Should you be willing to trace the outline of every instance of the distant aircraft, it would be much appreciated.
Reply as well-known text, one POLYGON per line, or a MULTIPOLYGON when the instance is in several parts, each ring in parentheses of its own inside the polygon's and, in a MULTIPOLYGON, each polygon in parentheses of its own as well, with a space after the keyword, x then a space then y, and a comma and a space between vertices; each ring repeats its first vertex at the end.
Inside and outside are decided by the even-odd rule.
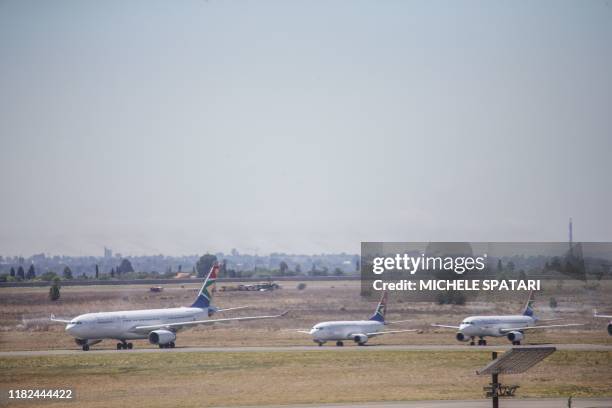
POLYGON ((606 318, 611 319, 608 324, 607 327, 608 334, 612 336, 612 315, 600 315, 598 314, 596 309, 592 312, 594 313, 593 316, 595 318, 606 318))
POLYGON ((336 341, 336 346, 343 346, 343 340, 352 340, 362 347, 372 337, 388 334, 417 331, 415 330, 407 330, 381 331, 386 324, 400 323, 400 321, 394 322, 385 322, 385 315, 388 295, 384 292, 374 314, 368 320, 350 321, 331 321, 318 323, 310 330, 297 330, 298 332, 311 335, 314 342, 321 346, 328 341, 336 341))
POLYGON ((228 318, 220 319, 209 319, 214 313, 244 308, 242 307, 218 309, 211 304, 213 291, 219 268, 216 263, 211 269, 202 286, 193 304, 188 307, 109 312, 89 313, 78 316, 70 320, 57 319, 51 314, 51 321, 66 324, 66 331, 75 338, 76 343, 82 347, 83 351, 88 351, 90 346, 98 343, 105 339, 115 339, 120 341, 117 345, 117 350, 133 348, 133 344, 126 340, 141 339, 148 339, 151 344, 156 344, 161 348, 175 348, 176 333, 181 329, 202 324, 226 323, 236 321, 276 318, 283 316, 286 312, 279 315, 228 318))
POLYGON ((474 338, 479 337, 478 345, 487 345, 485 337, 505 337, 515 345, 519 345, 524 338, 524 331, 529 330, 564 327, 577 326, 582 326, 582 324, 545 325, 537 326, 536 323, 539 319, 534 315, 533 304, 533 291, 531 291, 521 314, 517 315, 481 316, 472 316, 465 318, 459 326, 432 324, 435 327, 449 328, 458 330, 455 337, 459 341, 466 341, 470 340, 470 346, 475 344, 474 338))

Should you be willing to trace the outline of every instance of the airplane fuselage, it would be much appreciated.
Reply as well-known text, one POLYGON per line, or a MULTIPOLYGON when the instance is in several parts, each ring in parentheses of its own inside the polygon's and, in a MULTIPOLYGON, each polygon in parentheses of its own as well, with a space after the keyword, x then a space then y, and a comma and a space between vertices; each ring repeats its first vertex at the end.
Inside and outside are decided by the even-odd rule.
POLYGON ((208 310, 194 307, 181 307, 179 308, 157 309, 91 313, 80 315, 71 320, 66 327, 66 331, 75 338, 84 340, 93 339, 115 339, 119 340, 138 339, 145 339, 149 336, 147 331, 134 331, 135 327, 159 325, 208 319, 208 310))
POLYGON ((499 316, 472 316, 463 320, 459 327, 459 332, 468 337, 483 337, 487 336, 494 337, 502 337, 507 336, 509 329, 535 326, 536 320, 530 316, 520 315, 503 315, 499 316))
MULTIPOLYGON (((356 336, 367 336, 367 333, 375 333, 380 331, 384 327, 384 323, 372 320, 362 320, 360 321, 336 321, 324 322, 316 324, 310 331, 313 341, 320 343, 328 341, 354 340, 356 336)), ((363 337, 363 342, 367 341, 367 337, 363 337)))

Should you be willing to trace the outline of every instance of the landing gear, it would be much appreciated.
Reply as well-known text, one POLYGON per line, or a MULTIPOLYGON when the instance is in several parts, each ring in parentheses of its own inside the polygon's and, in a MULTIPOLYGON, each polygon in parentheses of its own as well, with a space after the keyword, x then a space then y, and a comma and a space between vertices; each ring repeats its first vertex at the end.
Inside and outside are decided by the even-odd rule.
POLYGON ((117 344, 116 346, 117 350, 122 350, 131 349, 133 348, 133 344, 131 343, 127 343, 124 341, 122 342, 117 344))
POLYGON ((82 350, 85 351, 89 351, 90 348, 88 344, 84 344, 83 346, 82 344, 82 350))
POLYGON ((319 347, 323 346, 324 343, 322 342, 317 342, 317 343, 319 347))
POLYGON ((478 345, 481 346, 479 345, 485 346, 487 345, 487 341, 483 338, 480 338, 478 341, 478 345))
POLYGON ((474 346, 475 344, 474 337, 471 337, 470 346, 474 346))
POLYGON ((520 345, 521 344, 520 341, 513 341, 512 344, 515 345, 520 345))
POLYGON ((367 343, 361 342, 360 342, 359 341, 358 346, 363 346, 367 343))
POLYGON ((341 341, 337 341, 336 344, 336 346, 340 347, 344 346, 343 342, 341 341))
POLYGON ((175 348, 175 343, 173 342, 169 342, 171 343, 162 344, 158 344, 158 345, 160 349, 165 348, 175 348))

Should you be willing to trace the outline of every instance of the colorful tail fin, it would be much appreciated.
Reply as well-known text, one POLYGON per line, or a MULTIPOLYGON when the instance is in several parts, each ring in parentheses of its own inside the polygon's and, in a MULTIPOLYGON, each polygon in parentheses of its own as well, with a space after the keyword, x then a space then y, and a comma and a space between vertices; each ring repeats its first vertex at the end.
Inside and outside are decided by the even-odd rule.
POLYGON ((385 321, 385 316, 387 304, 387 301, 388 295, 386 291, 384 291, 380 301, 375 312, 370 318, 369 320, 377 321, 380 322, 384 323, 385 321))
POLYGON ((532 317, 533 319, 537 319, 537 318, 534 313, 534 307, 533 309, 534 302, 533 295, 533 291, 530 291, 528 299, 523 309, 522 315, 532 317))
POLYGON ((201 288, 196 299, 191 307, 206 309, 210 308, 212 304, 212 297, 219 269, 219 265, 215 263, 212 267, 201 288))

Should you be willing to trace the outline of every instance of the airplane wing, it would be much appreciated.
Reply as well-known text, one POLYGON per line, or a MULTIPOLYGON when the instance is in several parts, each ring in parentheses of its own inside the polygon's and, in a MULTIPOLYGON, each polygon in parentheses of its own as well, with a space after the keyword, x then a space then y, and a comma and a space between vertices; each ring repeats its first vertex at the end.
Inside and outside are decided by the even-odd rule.
POLYGON ((598 314, 596 309, 594 309, 593 312, 593 317, 596 318, 612 318, 612 315, 602 315, 598 314))
POLYGON ((296 332, 306 334, 311 334, 309 330, 295 330, 296 332))
POLYGON ((451 328, 449 329, 458 329, 461 327, 457 326, 445 325, 435 324, 431 324, 432 327, 451 328))
POLYGON ((227 308, 222 309, 218 309, 214 312, 222 312, 236 310, 245 309, 251 307, 249 306, 243 306, 239 307, 227 308))
POLYGON ((61 323, 66 324, 70 323, 71 320, 57 319, 54 314, 51 314, 49 320, 53 322, 61 323))
POLYGON ((401 330, 387 331, 377 332, 367 333, 365 334, 369 337, 372 337, 385 334, 392 334, 408 332, 413 332, 418 331, 415 329, 409 329, 405 330, 401 330))
POLYGON ((197 321, 192 321, 180 322, 146 326, 138 326, 133 328, 132 331, 139 332, 145 332, 154 330, 159 329, 175 329, 177 330, 184 327, 188 327, 202 324, 203 325, 221 323, 229 323, 235 321, 239 321, 252 320, 276 318, 286 315, 289 311, 286 311, 278 315, 257 316, 247 317, 241 317, 218 319, 213 319, 197 321))
POLYGON ((558 328, 563 327, 580 326, 584 326, 584 324, 571 323, 573 324, 553 325, 531 326, 529 327, 515 328, 499 329, 500 333, 508 333, 514 331, 532 330, 537 329, 558 328))

